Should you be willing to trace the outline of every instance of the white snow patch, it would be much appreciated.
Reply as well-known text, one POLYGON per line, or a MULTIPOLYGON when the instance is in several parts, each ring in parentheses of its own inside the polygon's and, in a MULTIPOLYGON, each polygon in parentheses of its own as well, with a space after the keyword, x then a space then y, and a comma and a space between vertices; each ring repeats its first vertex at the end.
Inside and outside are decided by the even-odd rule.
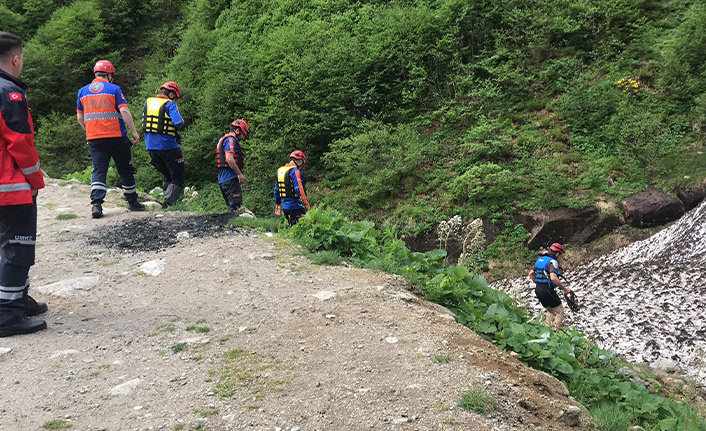
MULTIPOLYGON (((689 375, 706 384, 706 364, 700 359, 706 352, 706 347, 702 342, 706 336, 706 215, 706 200, 669 227, 646 239, 626 246, 585 265, 566 271, 569 287, 574 290, 583 308, 578 314, 567 311, 567 322, 590 336, 602 348, 614 350, 627 359, 636 362, 654 363, 660 359, 670 359, 689 375)), ((543 313, 543 309, 534 295, 534 285, 527 277, 495 282, 492 287, 503 290, 529 307, 537 314, 543 313)))

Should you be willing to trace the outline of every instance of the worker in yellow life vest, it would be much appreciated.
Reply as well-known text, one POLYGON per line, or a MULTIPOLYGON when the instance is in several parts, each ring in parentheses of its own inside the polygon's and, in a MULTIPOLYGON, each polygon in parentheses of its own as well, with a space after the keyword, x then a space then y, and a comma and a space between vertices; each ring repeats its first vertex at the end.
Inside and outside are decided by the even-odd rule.
POLYGON ((182 94, 179 86, 175 82, 169 81, 160 86, 161 94, 147 99, 143 107, 142 122, 142 128, 145 135, 146 148, 151 158, 151 164, 163 175, 164 207, 170 206, 176 203, 185 183, 185 170, 183 153, 180 147, 181 140, 178 130, 184 127, 184 121, 175 102, 180 99, 182 94))
POLYGON ((306 156, 301 150, 295 150, 290 155, 290 162, 278 169, 277 174, 277 180, 274 190, 274 197, 276 206, 275 211, 276 216, 283 213, 291 226, 297 223, 311 208, 306 195, 305 186, 305 181, 301 173, 300 169, 306 162, 306 156))

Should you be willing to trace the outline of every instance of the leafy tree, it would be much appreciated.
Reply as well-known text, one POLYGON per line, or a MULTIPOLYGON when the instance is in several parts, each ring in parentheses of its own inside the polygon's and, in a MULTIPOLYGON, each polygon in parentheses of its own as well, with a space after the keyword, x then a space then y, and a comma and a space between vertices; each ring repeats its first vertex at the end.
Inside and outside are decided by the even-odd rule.
POLYGON ((26 63, 23 77, 32 85, 29 92, 35 112, 39 115, 47 115, 50 111, 75 112, 76 91, 91 80, 93 63, 100 58, 109 58, 113 61, 117 61, 117 54, 110 51, 110 44, 103 36, 104 25, 96 2, 92 0, 75 1, 69 6, 57 10, 46 24, 39 28, 36 35, 27 43, 25 51, 26 63))
POLYGON ((25 18, 21 14, 14 11, 2 4, 0 4, 0 21, 2 24, 2 30, 10 32, 24 38, 27 38, 24 32, 24 28, 25 18))

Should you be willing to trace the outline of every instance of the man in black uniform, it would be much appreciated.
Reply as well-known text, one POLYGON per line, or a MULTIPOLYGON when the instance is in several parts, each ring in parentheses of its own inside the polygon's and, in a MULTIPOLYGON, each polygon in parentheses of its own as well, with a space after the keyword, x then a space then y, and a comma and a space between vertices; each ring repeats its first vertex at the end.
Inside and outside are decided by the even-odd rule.
POLYGON ((29 285, 29 268, 34 264, 37 216, 36 197, 39 189, 44 188, 44 181, 37 152, 34 147, 34 130, 25 93, 26 85, 19 79, 23 66, 22 39, 10 33, 0 31, 0 255, 0 337, 31 333, 47 328, 44 320, 30 320, 26 318, 47 311, 46 303, 38 303, 28 295, 29 285))

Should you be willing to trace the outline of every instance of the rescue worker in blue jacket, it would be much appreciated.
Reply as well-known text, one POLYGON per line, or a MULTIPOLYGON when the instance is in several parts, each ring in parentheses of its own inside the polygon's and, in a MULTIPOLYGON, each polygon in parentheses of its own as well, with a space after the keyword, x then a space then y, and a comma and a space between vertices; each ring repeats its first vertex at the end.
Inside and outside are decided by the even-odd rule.
POLYGON ((562 245, 558 243, 553 243, 548 250, 542 251, 534 266, 529 272, 529 276, 535 283, 535 293, 540 302, 547 311, 545 325, 557 331, 562 329, 564 318, 564 311, 561 300, 556 291, 557 286, 567 294, 571 293, 571 290, 563 284, 559 277, 561 270, 558 260, 561 255, 565 253, 562 245))
POLYGON ((274 197, 276 206, 275 211, 276 216, 283 213, 288 222, 292 226, 311 209, 306 193, 303 178, 300 169, 306 162, 306 156, 301 150, 295 150, 290 155, 290 162, 278 169, 277 174, 277 179, 274 189, 274 197))
POLYGON ((36 301, 28 295, 30 267, 35 263, 35 249, 37 218, 37 194, 45 185, 38 154, 34 147, 34 129, 25 92, 27 85, 18 78, 22 72, 24 58, 21 38, 8 32, 0 32, 0 261, 0 337, 32 333, 47 327, 45 320, 30 320, 26 318, 43 313, 48 309, 45 303, 36 301))
POLYGON ((185 172, 184 159, 180 144, 181 139, 178 130, 183 128, 184 121, 180 114, 175 101, 181 98, 181 89, 175 82, 169 81, 160 86, 161 94, 147 99, 143 107, 142 120, 142 129, 145 135, 146 148, 150 156, 151 163, 163 176, 164 208, 176 203, 185 185, 185 172))
POLYGON ((245 178, 243 172, 245 166, 244 161, 244 150, 242 146, 243 141, 247 138, 250 133, 250 129, 247 123, 241 119, 237 119, 231 123, 229 133, 220 138, 217 144, 216 153, 216 165, 219 169, 218 178, 218 183, 229 211, 238 212, 242 204, 242 186, 245 182, 245 178))

